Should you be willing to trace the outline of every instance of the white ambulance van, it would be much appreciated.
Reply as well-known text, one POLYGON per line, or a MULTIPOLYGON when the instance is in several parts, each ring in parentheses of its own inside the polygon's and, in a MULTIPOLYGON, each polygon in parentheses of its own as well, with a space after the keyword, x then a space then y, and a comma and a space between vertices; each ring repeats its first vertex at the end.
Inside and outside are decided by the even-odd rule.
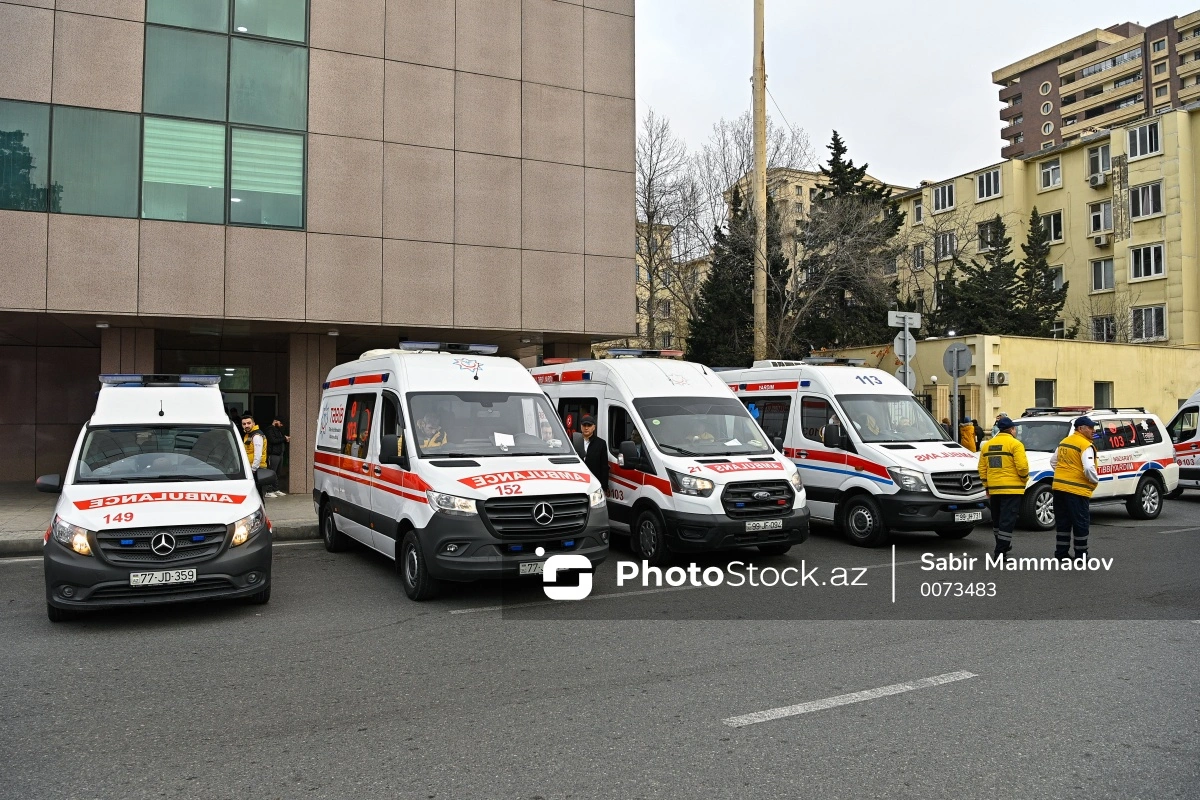
MULTIPOLYGON (((38 490, 61 494, 43 544, 47 613, 52 622, 64 620, 85 609, 219 598, 245 598, 256 604, 270 601, 272 530, 240 437, 226 413, 216 375, 102 375, 95 411, 78 437, 65 476, 49 475, 38 478, 38 490)), ((264 468, 256 473, 259 485, 271 485, 275 473, 264 468)))
POLYGON ((956 539, 968 536, 976 525, 990 520, 987 499, 977 471, 977 455, 949 439, 942 428, 906 387, 890 374, 842 359, 814 359, 778 367, 762 361, 750 369, 725 371, 719 373, 770 436, 784 439, 784 452, 801 471, 814 519, 837 525, 852 543, 869 548, 885 544, 891 531, 933 531, 945 538, 956 539))
POLYGON ((1179 486, 1168 496, 1177 497, 1186 489, 1200 489, 1200 413, 1200 390, 1197 390, 1180 408, 1167 426, 1167 430, 1174 449, 1175 457, 1179 467, 1179 486))
POLYGON ((537 382, 554 401, 569 434, 578 430, 581 417, 591 415, 609 449, 609 517, 614 530, 630 534, 632 550, 653 565, 668 563, 672 554, 755 546, 766 555, 779 555, 807 539, 809 514, 804 487, 794 466, 782 456, 717 374, 700 364, 643 356, 660 351, 611 350, 609 354, 621 357, 543 366, 532 370, 537 382))
POLYGON ((326 549, 339 551, 350 537, 396 561, 406 595, 417 601, 434 596, 442 582, 541 574, 547 557, 558 554, 581 554, 597 565, 607 556, 609 532, 604 490, 579 459, 548 401, 526 369, 512 359, 491 356, 496 346, 407 341, 400 349, 373 350, 332 370, 324 383, 314 449, 314 500, 326 549))

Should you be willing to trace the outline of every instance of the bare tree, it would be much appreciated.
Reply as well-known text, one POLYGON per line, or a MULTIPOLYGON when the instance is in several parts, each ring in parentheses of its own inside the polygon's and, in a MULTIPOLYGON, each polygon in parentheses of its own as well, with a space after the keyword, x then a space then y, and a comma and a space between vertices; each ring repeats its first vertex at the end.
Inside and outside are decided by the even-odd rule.
POLYGON ((1063 310, 1063 319, 1069 319, 1080 332, 1083 340, 1129 343, 1133 341, 1133 310, 1140 305, 1140 294, 1124 288, 1114 292, 1077 298, 1063 310))

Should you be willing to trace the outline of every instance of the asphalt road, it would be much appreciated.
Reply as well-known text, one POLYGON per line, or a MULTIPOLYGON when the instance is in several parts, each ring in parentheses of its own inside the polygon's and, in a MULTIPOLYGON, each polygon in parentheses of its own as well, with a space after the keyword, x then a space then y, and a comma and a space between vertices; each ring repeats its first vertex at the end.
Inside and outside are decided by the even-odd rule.
MULTIPOLYGON (((790 592, 684 588, 618 597, 615 582, 620 546, 596 574, 593 597, 578 603, 548 603, 536 582, 511 591, 494 583, 453 588, 444 598, 420 604, 407 601, 389 561, 361 550, 331 555, 315 543, 277 545, 271 605, 214 604, 104 613, 58 626, 46 621, 40 560, 0 560, 0 797, 9 798, 384 798, 714 798, 718 797, 925 798, 1194 798, 1200 796, 1200 694, 1194 677, 1200 658, 1199 494, 1168 504, 1159 521, 1135 524, 1118 509, 1097 512, 1090 553, 1128 566, 1118 582, 1111 573, 1000 575, 998 594, 945 614, 930 597, 919 603, 921 552, 982 554, 991 547, 985 529, 958 543, 918 535, 898 538, 896 575, 904 619, 887 619, 891 584, 891 550, 860 551, 823 529, 787 556, 764 560, 747 551, 701 563, 712 565, 738 558, 765 566, 869 567, 870 590, 820 588, 790 592), (1133 603, 1141 619, 1090 619, 1077 597, 1096 603, 1087 581, 1104 583, 1111 618, 1133 603), (734 728, 725 721, 769 711, 764 720, 734 728), (1124 585, 1143 573, 1153 577, 1146 585, 1124 585)), ((1018 534, 1018 554, 1046 555, 1053 534, 1018 534)))

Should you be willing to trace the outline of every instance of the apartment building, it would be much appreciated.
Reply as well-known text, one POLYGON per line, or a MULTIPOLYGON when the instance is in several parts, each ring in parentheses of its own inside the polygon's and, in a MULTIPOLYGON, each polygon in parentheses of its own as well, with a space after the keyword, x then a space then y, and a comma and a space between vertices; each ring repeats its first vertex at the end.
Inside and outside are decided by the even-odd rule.
POLYGON ((1085 33, 992 72, 992 81, 1000 86, 1002 158, 1019 158, 1081 138, 1100 129, 1114 127, 1200 99, 1200 10, 1181 17, 1172 17, 1144 26, 1128 22, 1085 33))

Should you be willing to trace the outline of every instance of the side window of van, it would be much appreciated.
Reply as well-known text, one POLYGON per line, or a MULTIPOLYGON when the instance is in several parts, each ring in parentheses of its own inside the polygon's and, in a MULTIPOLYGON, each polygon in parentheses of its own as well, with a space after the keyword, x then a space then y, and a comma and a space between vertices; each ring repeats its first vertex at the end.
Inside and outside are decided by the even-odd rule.
POLYGON ((801 431, 805 439, 818 443, 822 441, 822 431, 829 421, 832 414, 831 407, 827 400, 811 396, 807 396, 801 399, 801 431))
POLYGON ((1128 419, 1111 419, 1100 422, 1100 436, 1096 439, 1097 451, 1115 450, 1134 447, 1138 446, 1137 435, 1134 430, 1132 420, 1128 419))
POLYGON ((786 438, 786 433, 790 416, 792 398, 788 396, 778 396, 776 397, 757 397, 752 399, 744 398, 747 408, 763 429, 769 439, 780 438, 786 438))
POLYGON ((396 396, 389 392, 384 392, 383 400, 380 435, 396 435, 401 437, 401 452, 408 452, 404 443, 404 435, 403 414, 400 402, 396 396))
POLYGON ((1135 430, 1138 436, 1140 445, 1154 445, 1163 442, 1163 433, 1153 418, 1145 418, 1140 420, 1135 421, 1135 430))
POLYGON ((580 429, 580 420, 584 415, 598 416, 598 401, 594 398, 574 398, 562 397, 559 402, 558 410, 569 438, 580 429))
POLYGON ((1168 430, 1173 443, 1185 442, 1195 438, 1200 417, 1198 407, 1192 406, 1181 410, 1168 426, 1168 430))
POLYGON ((347 399, 345 410, 345 423, 343 428, 342 455, 365 459, 368 451, 372 421, 374 416, 376 397, 375 393, 350 395, 347 399))
POLYGON ((611 453, 617 454, 622 441, 635 441, 636 445, 641 443, 633 438, 636 431, 632 420, 626 410, 616 405, 610 405, 609 412, 608 442, 611 453))

